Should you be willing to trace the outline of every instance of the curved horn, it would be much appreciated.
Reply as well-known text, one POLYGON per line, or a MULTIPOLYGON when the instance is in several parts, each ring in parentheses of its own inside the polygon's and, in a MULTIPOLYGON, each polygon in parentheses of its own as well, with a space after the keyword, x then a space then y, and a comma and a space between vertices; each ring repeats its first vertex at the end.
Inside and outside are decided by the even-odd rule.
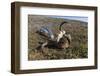
POLYGON ((67 39, 70 45, 71 42, 71 35, 69 34, 67 35, 67 39))
POLYGON ((62 25, 66 23, 69 23, 65 21, 61 23, 59 27, 60 32, 62 29, 62 25))

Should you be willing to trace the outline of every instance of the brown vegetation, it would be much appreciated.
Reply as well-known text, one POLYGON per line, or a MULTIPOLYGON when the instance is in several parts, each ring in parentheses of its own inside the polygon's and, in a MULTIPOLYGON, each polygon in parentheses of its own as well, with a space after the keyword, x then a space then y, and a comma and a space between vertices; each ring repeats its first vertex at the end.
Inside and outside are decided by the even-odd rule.
POLYGON ((88 33, 87 27, 87 23, 85 22, 78 21, 65 19, 51 18, 47 16, 43 16, 29 15, 28 18, 28 60, 44 60, 59 59, 72 59, 83 58, 87 58, 88 56, 88 44, 87 46, 88 42, 87 44, 88 40, 88 36, 87 31, 88 33), (64 29, 69 35, 70 33, 72 38, 71 45, 70 47, 66 49, 50 48, 45 47, 44 49, 37 49, 38 46, 40 46, 39 42, 45 42, 46 40, 46 38, 36 33, 36 31, 40 29, 42 25, 43 26, 46 26, 50 28, 51 30, 52 28, 52 30, 55 35, 56 36, 59 31, 58 28, 59 24, 63 21, 67 21, 68 23, 69 24, 64 24, 63 29, 64 27, 64 29))

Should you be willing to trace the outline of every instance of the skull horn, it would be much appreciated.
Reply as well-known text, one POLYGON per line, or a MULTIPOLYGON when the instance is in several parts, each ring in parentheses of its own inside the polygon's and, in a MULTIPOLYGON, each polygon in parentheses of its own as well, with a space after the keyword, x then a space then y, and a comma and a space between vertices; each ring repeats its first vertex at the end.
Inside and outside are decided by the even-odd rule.
POLYGON ((65 21, 61 23, 59 27, 59 30, 62 31, 62 25, 66 23, 69 23, 65 21))

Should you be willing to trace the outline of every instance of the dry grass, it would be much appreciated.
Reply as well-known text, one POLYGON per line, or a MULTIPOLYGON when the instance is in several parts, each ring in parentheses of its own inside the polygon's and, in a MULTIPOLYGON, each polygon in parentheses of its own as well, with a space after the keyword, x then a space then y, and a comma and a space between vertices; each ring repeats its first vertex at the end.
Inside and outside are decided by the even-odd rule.
POLYGON ((87 35, 88 37, 87 33, 88 29, 87 31, 87 23, 79 21, 64 19, 60 19, 52 18, 45 16, 41 16, 29 15, 28 18, 28 24, 29 22, 28 27, 28 60, 44 60, 59 59, 72 59, 83 58, 87 58, 88 56, 87 57, 88 53, 88 46, 87 43, 88 45, 87 41, 88 42, 87 38, 88 40, 87 35), (58 26, 62 21, 66 21, 70 23, 69 24, 65 24, 64 26, 64 30, 68 33, 71 34, 72 38, 71 44, 69 48, 65 49, 59 49, 55 48, 57 49, 51 48, 46 48, 38 50, 36 48, 40 45, 39 42, 45 42, 45 38, 37 34, 36 31, 42 26, 46 26, 53 30, 54 34, 57 34, 58 30, 58 26))

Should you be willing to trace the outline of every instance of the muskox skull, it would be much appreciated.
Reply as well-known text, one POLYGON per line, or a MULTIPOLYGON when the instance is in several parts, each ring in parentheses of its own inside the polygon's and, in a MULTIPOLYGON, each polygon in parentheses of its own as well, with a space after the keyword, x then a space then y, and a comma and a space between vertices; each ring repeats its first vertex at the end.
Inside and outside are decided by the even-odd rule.
POLYGON ((64 22, 61 23, 59 27, 59 30, 60 32, 57 37, 55 37, 52 31, 46 27, 42 27, 38 32, 40 34, 46 37, 47 37, 48 41, 47 39, 46 42, 44 42, 41 46, 41 48, 44 48, 46 46, 50 46, 62 49, 68 48, 70 46, 71 40, 71 35, 70 34, 66 34, 66 31, 63 30, 62 27, 63 24, 68 23, 64 21, 64 22))

